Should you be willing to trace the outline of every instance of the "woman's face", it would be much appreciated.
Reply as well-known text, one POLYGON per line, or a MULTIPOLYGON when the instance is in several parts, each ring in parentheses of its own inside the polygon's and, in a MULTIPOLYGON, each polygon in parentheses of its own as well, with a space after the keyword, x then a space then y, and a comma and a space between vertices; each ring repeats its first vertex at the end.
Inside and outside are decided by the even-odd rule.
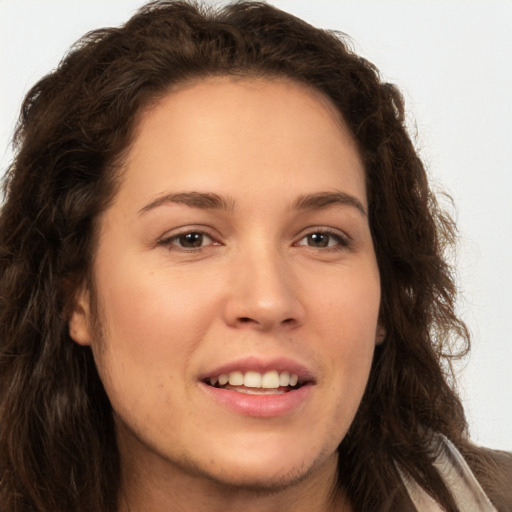
POLYGON ((326 471, 334 473, 337 447, 354 418, 367 381, 378 332, 380 281, 369 227, 363 167, 355 143, 326 98, 300 85, 285 81, 241 80, 214 78, 169 93, 143 116, 126 160, 120 190, 100 220, 100 234, 93 267, 95 308, 85 290, 80 295, 70 322, 70 334, 79 343, 92 346, 97 368, 113 407, 122 463, 169 476, 189 475, 231 485, 279 487, 326 471))

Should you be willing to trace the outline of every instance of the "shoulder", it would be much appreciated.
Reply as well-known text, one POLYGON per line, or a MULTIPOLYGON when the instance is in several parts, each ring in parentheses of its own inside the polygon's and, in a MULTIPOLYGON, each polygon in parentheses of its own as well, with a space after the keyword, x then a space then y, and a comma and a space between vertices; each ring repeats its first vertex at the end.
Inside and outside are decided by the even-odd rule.
POLYGON ((472 471, 491 501, 499 512, 512 512, 512 453, 484 448, 478 447, 469 443, 466 446, 462 447, 461 452, 472 471))
MULTIPOLYGON (((431 446, 433 459, 432 464, 438 474, 442 479, 458 510, 465 511, 512 512, 512 454, 501 451, 496 451, 478 447, 466 439, 459 439, 456 445, 442 434, 434 434, 431 446)), ((439 511, 444 510, 438 503, 434 501, 421 485, 404 473, 401 477, 413 504, 412 510, 420 511, 425 510, 439 511)))

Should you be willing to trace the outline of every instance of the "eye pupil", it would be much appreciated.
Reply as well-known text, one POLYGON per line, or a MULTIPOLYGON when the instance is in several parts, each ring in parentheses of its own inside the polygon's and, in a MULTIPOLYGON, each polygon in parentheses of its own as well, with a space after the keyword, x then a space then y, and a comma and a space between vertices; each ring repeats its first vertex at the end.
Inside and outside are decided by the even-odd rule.
POLYGON ((201 233, 193 232, 191 233, 187 233, 179 236, 179 242, 182 247, 201 247, 203 240, 203 236, 201 233))
POLYGON ((320 247, 327 247, 329 242, 329 236, 328 234, 318 233, 313 233, 308 235, 308 242, 311 246, 320 247))

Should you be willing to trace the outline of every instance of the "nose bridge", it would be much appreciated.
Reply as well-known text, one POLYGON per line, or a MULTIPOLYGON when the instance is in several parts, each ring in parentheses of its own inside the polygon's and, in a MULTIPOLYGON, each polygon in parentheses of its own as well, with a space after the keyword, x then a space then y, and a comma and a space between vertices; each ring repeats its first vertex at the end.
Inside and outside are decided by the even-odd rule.
POLYGON ((268 329, 281 325, 297 325, 302 322, 303 310, 302 305, 299 299, 296 280, 286 253, 274 243, 258 238, 253 243, 249 244, 237 255, 236 270, 234 274, 234 281, 228 301, 227 310, 227 320, 231 325, 256 327, 260 329, 268 329))

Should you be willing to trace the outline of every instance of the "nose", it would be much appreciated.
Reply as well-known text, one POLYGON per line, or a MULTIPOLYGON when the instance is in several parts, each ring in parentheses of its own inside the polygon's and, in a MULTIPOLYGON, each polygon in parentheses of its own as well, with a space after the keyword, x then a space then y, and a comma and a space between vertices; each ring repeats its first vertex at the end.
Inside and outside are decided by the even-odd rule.
POLYGON ((278 250, 269 250, 241 254, 231 271, 232 278, 229 288, 224 310, 225 323, 232 327, 265 331, 293 329, 303 324, 305 313, 305 309, 302 301, 297 278, 285 256, 280 254, 278 250))

